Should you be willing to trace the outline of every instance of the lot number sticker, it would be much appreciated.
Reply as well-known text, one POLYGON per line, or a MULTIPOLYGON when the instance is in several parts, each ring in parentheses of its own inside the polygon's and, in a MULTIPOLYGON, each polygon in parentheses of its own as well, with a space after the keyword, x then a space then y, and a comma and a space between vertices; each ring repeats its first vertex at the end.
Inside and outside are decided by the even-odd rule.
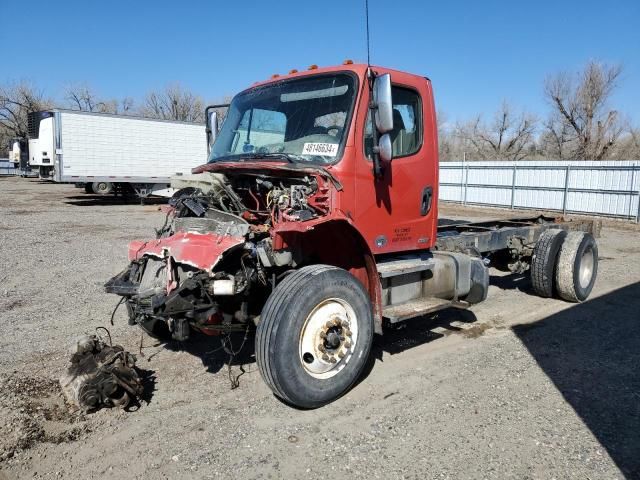
POLYGON ((336 157, 338 150, 338 144, 326 143, 305 143, 303 149, 302 154, 327 156, 336 157))

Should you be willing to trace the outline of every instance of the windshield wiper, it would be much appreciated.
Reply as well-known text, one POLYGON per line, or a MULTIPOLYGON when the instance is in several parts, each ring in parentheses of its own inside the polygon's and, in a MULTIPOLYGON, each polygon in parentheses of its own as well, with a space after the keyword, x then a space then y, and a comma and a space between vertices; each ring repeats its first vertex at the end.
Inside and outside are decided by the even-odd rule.
POLYGON ((208 163, 223 162, 227 161, 240 162, 248 160, 273 159, 280 160, 285 160, 291 163, 294 163, 302 158, 292 154, 280 153, 264 153, 251 152, 247 153, 224 155, 209 161, 208 163))
POLYGON ((264 153, 253 152, 242 155, 243 158, 255 160, 260 159, 266 159, 285 160, 291 163, 295 163, 299 161, 304 161, 303 157, 294 154, 286 153, 278 153, 266 152, 264 153))

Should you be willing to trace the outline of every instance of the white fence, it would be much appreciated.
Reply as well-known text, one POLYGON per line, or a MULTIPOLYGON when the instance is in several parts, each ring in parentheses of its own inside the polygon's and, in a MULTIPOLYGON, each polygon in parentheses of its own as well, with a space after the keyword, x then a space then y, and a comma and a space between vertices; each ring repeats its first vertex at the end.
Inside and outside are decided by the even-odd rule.
POLYGON ((528 208, 560 211, 564 213, 588 213, 639 220, 640 214, 640 161, 530 161, 506 162, 440 162, 440 199, 446 201, 512 208, 528 208))
POLYGON ((9 159, 0 158, 0 176, 13 175, 17 175, 20 169, 16 169, 13 162, 9 162, 9 159))

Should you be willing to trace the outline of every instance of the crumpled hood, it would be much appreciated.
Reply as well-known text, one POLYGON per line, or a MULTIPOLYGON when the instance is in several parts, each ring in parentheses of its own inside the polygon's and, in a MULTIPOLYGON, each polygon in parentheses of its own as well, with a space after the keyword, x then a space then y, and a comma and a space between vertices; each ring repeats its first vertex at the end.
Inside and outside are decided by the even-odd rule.
POLYGON ((175 262, 189 265, 209 273, 222 257, 225 251, 244 243, 245 238, 237 236, 221 236, 213 233, 179 232, 171 236, 150 241, 137 240, 130 243, 128 249, 128 257, 130 261, 138 260, 147 254, 161 259, 170 255, 175 262))

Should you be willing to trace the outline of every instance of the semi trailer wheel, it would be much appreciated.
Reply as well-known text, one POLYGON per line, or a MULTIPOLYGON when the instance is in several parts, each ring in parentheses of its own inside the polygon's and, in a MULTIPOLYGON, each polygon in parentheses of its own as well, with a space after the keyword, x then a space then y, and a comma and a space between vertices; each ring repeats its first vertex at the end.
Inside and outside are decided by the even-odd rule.
POLYGON ((586 300, 591 292, 597 275, 598 263, 598 250, 596 242, 591 234, 576 231, 568 233, 561 247, 555 273, 557 294, 566 301, 579 302, 586 300))
POLYGON ((367 361, 373 339, 373 320, 372 309, 368 294, 358 280, 345 270, 327 265, 312 265, 300 269, 289 275, 275 288, 265 304, 257 329, 256 340, 256 360, 263 379, 276 395, 291 404, 305 408, 315 408, 328 403, 345 393, 359 377, 367 361))
POLYGON ((554 290, 555 270, 560 249, 564 240, 567 235, 566 231, 559 229, 549 229, 542 233, 535 246, 532 258, 530 273, 532 285, 535 292, 539 296, 548 298, 553 296, 554 290))
POLYGON ((109 194, 113 192, 113 184, 109 182, 96 182, 92 183, 92 189, 94 193, 101 195, 105 195, 109 194))

